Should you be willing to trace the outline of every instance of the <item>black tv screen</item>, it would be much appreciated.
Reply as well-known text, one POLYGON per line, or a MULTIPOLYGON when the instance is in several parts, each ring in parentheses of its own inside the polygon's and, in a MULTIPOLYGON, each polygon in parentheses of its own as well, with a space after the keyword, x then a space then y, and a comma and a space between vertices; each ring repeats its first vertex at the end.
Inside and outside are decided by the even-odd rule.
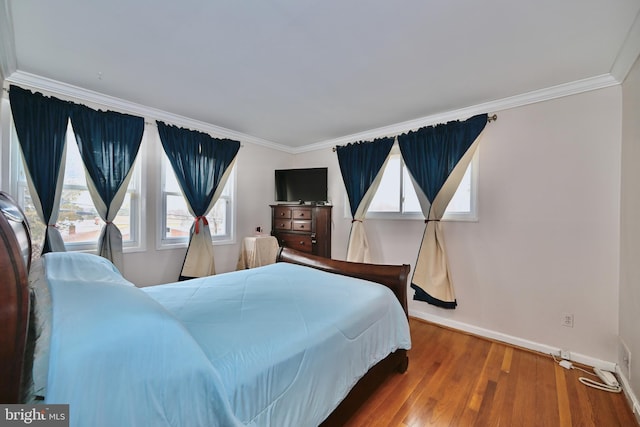
POLYGON ((327 167, 323 168, 316 168, 294 169, 275 170, 275 196, 276 202, 299 203, 304 203, 327 202, 327 167))

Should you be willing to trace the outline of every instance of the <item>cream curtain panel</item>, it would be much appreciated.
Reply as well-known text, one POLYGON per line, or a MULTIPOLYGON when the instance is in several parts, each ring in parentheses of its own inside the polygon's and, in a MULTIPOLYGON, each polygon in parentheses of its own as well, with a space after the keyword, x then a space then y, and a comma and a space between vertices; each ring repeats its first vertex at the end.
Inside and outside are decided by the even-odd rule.
POLYGON ((365 216, 379 186, 382 179, 384 169, 388 160, 388 156, 359 205, 353 217, 347 251, 346 261, 372 263, 370 249, 364 225, 365 216))
POLYGON ((448 263, 444 234, 440 222, 449 203, 461 181, 479 143, 479 136, 487 122, 487 114, 472 117, 464 122, 455 121, 433 127, 427 127, 397 137, 403 159, 409 171, 415 186, 426 221, 426 226, 413 274, 411 286, 415 291, 414 299, 424 301, 443 308, 455 308, 457 303, 448 263))

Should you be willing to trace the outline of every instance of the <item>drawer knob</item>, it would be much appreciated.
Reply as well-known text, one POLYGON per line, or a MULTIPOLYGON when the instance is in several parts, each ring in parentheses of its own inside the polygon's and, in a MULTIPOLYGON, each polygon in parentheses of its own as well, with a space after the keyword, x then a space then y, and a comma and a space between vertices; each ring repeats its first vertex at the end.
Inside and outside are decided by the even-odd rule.
POLYGON ((300 245, 304 245, 306 243, 304 241, 300 241, 300 245))

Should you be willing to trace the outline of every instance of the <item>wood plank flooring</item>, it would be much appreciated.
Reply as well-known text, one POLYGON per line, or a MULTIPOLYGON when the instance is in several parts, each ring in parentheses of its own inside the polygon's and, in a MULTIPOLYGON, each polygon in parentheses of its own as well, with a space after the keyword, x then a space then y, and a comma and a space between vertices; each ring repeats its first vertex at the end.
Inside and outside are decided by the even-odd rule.
POLYGON ((587 375, 576 369, 566 370, 553 361, 551 357, 444 328, 416 319, 410 319, 413 347, 409 352, 409 368, 405 374, 392 375, 350 419, 346 425, 350 427, 393 426, 463 426, 586 426, 606 427, 623 426, 638 426, 624 395, 592 389, 580 383, 577 378, 587 375))

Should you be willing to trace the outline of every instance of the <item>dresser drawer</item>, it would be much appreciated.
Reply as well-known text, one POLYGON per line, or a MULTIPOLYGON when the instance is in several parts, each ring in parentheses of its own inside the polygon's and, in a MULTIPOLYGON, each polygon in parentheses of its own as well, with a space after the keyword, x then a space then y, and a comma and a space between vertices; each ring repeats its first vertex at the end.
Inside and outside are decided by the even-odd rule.
POLYGON ((274 218, 274 226, 276 230, 291 230, 292 228, 292 222, 290 219, 286 219, 274 218))
POLYGON ((291 218, 292 212, 292 208, 290 207, 283 206, 279 206, 274 208, 274 213, 273 211, 274 219, 276 222, 278 218, 289 219, 291 218))
POLYGON ((313 249, 312 244, 312 240, 310 236, 303 235, 287 234, 279 234, 280 246, 286 247, 300 251, 305 252, 311 253, 313 249))
POLYGON ((311 220, 312 216, 311 208, 293 207, 295 208, 290 208, 291 212, 291 218, 293 219, 304 220, 311 220))
POLYGON ((271 234, 278 239, 280 246, 289 248, 327 258, 331 258, 331 231, 332 207, 328 205, 294 204, 286 204, 282 205, 271 205, 271 234))
POLYGON ((311 221, 309 220, 295 220, 291 221, 291 229, 295 231, 307 231, 307 232, 311 231, 312 225, 311 221))

